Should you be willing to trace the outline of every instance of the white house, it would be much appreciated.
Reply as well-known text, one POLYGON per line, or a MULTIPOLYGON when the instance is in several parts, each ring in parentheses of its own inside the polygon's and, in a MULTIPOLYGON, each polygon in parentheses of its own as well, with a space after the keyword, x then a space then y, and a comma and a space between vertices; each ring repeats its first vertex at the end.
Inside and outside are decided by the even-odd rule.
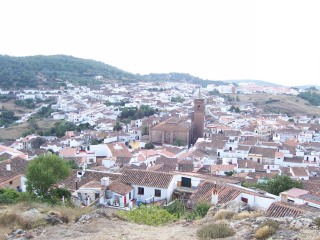
POLYGON ((122 174, 118 179, 118 181, 129 184, 133 187, 133 199, 139 199, 143 202, 149 203, 153 201, 157 201, 164 200, 168 202, 171 202, 173 192, 176 187, 176 182, 174 179, 174 175, 169 173, 158 172, 138 170, 125 170, 122 174))

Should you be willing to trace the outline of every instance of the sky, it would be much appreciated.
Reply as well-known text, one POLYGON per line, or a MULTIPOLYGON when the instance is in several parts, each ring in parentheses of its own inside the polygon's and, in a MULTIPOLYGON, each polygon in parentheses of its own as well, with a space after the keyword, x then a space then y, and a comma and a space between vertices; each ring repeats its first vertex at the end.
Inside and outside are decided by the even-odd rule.
POLYGON ((254 79, 267 81, 287 86, 320 84, 320 0, 314 0, 169 0, 27 0, 2 0, 0 4, 0 54, 14 56, 47 55, 63 54, 81 58, 97 60, 129 72, 142 74, 178 72, 187 73, 204 79, 217 80, 254 79))

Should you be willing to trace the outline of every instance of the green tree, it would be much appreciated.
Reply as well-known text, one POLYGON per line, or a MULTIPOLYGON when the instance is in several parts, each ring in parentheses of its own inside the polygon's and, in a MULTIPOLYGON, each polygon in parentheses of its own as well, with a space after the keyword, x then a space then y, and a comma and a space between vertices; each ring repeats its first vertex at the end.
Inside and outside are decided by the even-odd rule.
POLYGON ((143 126, 142 131, 142 136, 147 135, 149 135, 149 127, 147 126, 143 126))
POLYGON ((282 175, 284 176, 279 176, 277 175, 269 180, 265 183, 261 183, 256 186, 270 193, 275 195, 279 195, 282 192, 288 190, 292 188, 302 188, 303 186, 301 182, 292 179, 288 176, 282 175))
POLYGON ((122 126, 121 126, 120 122, 116 122, 116 123, 113 128, 113 131, 117 131, 117 132, 122 130, 122 126))
POLYGON ((71 173, 70 166, 64 160, 57 156, 53 154, 43 155, 39 156, 30 162, 26 170, 27 186, 27 191, 36 193, 38 196, 42 196, 46 198, 50 196, 50 188, 55 184, 62 180, 66 179, 71 173))
POLYGON ((155 148, 154 144, 152 143, 146 143, 145 145, 145 149, 151 149, 155 148))
POLYGON ((184 146, 185 145, 183 140, 182 139, 178 139, 176 137, 173 141, 172 145, 177 146, 184 146))

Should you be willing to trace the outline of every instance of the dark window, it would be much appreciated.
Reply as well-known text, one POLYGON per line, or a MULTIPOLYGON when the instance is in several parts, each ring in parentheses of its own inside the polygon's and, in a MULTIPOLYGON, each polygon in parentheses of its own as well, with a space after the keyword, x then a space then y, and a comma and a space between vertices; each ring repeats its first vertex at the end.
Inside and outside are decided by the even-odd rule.
POLYGON ((99 193, 95 193, 95 200, 100 198, 100 194, 99 193))
POLYGON ((245 203, 248 203, 248 199, 243 197, 241 197, 241 201, 245 203))
POLYGON ((161 190, 157 189, 155 189, 155 197, 161 197, 161 190))
POLYGON ((129 193, 129 201, 131 198, 131 190, 129 193))
POLYGON ((144 195, 144 188, 140 187, 138 187, 138 195, 144 195))
POLYGON ((186 187, 191 188, 191 178, 188 178, 182 177, 182 187, 186 187))

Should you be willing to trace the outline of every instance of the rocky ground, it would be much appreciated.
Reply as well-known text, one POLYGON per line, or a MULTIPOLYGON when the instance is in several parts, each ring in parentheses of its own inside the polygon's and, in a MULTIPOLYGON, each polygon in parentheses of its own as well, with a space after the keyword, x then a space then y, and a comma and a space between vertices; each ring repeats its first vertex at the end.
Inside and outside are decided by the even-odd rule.
MULTIPOLYGON (((99 239, 127 239, 133 240, 137 239, 141 240, 145 239, 158 240, 169 240, 179 239, 188 240, 197 239, 196 231, 203 225, 216 222, 215 218, 217 211, 222 210, 219 208, 211 208, 204 219, 188 222, 184 220, 179 221, 162 226, 156 227, 136 224, 119 219, 116 214, 116 210, 110 209, 98 209, 88 214, 82 215, 76 222, 66 223, 64 218, 59 216, 59 213, 51 213, 45 216, 46 221, 51 226, 40 226, 34 229, 25 231, 18 229, 14 230, 8 235, 7 239, 20 239, 18 240, 33 239, 37 240, 74 239, 80 240, 88 239, 92 240, 99 239)), ((320 230, 314 223, 312 219, 318 216, 312 214, 294 218, 280 218, 274 219, 280 222, 280 226, 276 233, 271 239, 300 240, 320 240, 320 230)), ((264 215, 260 215, 256 217, 238 219, 222 220, 231 225, 236 232, 236 236, 225 238, 229 240, 236 240, 245 239, 249 240, 254 239, 254 234, 260 224, 267 219, 264 215)), ((32 216, 36 216, 38 211, 34 208, 25 213, 28 217, 32 216)), ((221 208, 237 212, 240 209, 230 205, 221 208)))

